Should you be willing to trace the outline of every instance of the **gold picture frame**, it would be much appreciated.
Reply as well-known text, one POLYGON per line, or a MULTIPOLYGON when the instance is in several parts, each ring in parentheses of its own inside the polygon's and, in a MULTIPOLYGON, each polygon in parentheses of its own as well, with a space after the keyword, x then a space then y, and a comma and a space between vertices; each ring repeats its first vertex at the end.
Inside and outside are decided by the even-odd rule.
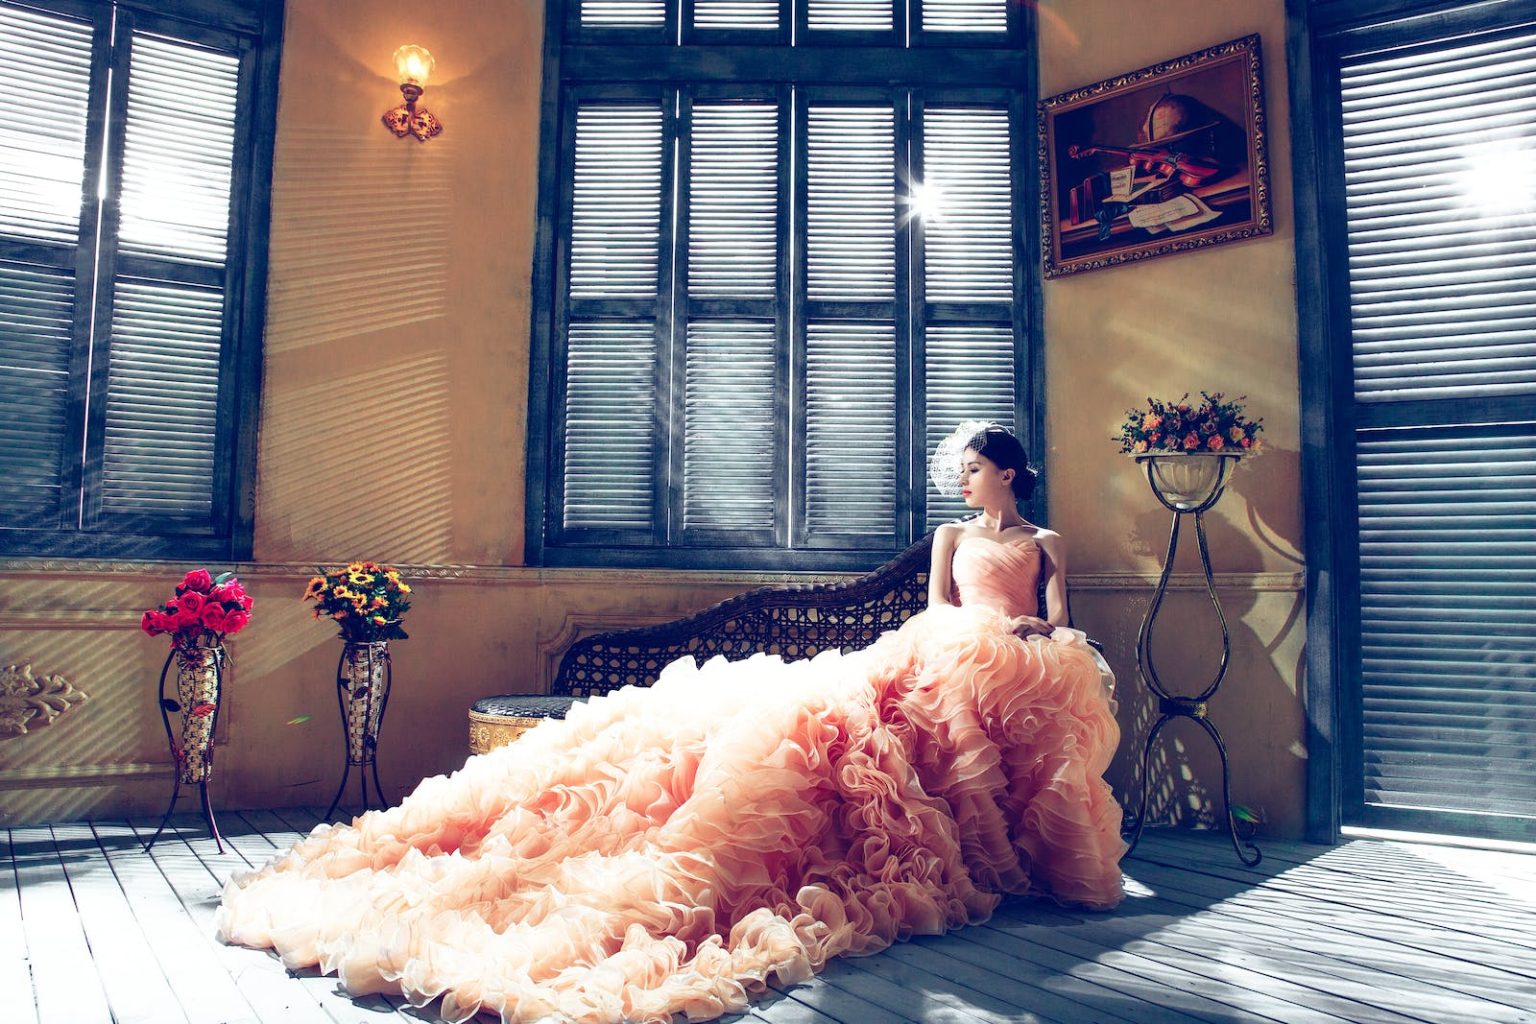
POLYGON ((1037 108, 1044 274, 1048 279, 1272 233, 1260 39, 1256 33, 1042 100, 1037 108))

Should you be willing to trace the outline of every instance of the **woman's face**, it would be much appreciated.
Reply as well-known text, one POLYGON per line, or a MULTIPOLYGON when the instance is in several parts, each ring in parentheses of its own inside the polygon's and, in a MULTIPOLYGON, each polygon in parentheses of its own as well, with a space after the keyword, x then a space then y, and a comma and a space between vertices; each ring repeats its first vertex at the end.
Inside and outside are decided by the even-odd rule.
POLYGON ((995 463, 973 449, 968 449, 963 453, 959 483, 965 504, 973 508, 993 508, 1015 504, 1011 486, 1012 471, 1001 470, 995 463))

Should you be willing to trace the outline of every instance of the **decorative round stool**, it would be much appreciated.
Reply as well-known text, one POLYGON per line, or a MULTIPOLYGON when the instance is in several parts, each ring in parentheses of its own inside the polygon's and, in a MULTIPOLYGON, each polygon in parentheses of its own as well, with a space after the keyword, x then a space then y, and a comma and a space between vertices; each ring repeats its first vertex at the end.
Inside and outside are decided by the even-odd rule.
POLYGON ((473 703, 469 711, 469 745, 471 754, 482 754, 516 740, 526 731, 548 719, 564 719, 571 707, 579 699, 571 696, 529 695, 510 694, 485 697, 473 703))

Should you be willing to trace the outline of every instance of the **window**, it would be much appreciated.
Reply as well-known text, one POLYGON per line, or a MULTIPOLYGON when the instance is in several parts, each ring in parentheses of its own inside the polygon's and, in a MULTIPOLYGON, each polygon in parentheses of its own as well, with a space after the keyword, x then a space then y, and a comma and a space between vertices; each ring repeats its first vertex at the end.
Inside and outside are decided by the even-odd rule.
POLYGON ((926 487, 926 452, 962 418, 997 419, 1032 439, 1038 413, 1028 388, 1033 286, 1034 74, 1027 6, 1002 0, 571 0, 550 5, 551 63, 547 71, 542 225, 536 269, 530 437, 529 554, 541 563, 833 568, 872 566, 964 508, 926 487))
POLYGON ((281 8, 276 0, 186 4, 0 0, 0 85, 9 115, 0 122, 0 419, 0 554, 248 558, 255 398, 265 274, 265 246, 281 8))
POLYGON ((1314 213, 1321 255, 1312 326, 1304 326, 1304 372, 1331 421, 1328 436, 1310 441, 1307 472, 1333 492, 1326 525, 1307 531, 1330 545, 1308 551, 1325 589, 1313 599, 1328 609, 1337 629, 1323 644, 1333 662, 1308 674, 1338 680, 1340 820, 1345 825, 1470 834, 1525 840, 1536 838, 1536 695, 1531 684, 1536 654, 1536 275, 1536 29, 1528 3, 1420 4, 1417 13, 1314 3, 1311 54, 1321 201, 1314 213))

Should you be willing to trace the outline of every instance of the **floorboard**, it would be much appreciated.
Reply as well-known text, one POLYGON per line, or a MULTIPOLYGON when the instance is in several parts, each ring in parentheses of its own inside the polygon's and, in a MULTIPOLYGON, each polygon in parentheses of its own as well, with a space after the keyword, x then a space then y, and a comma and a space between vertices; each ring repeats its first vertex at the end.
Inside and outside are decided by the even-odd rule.
MULTIPOLYGON (((1077 911, 1029 897, 1006 901, 989 922, 944 935, 919 937, 871 957, 839 959, 805 984, 779 987, 729 1024, 1536 1024, 1536 906, 1536 856, 1360 839, 1335 848, 1269 841, 1258 869, 1243 868, 1220 836, 1149 832, 1126 865, 1128 899, 1113 913, 1077 911)), ((4 1024, 374 1024, 435 1020, 436 1004, 415 1010, 397 996, 350 997, 333 977, 310 970, 291 973, 269 952, 226 946, 215 939, 215 916, 223 887, 233 875, 259 868, 308 834, 321 817, 316 808, 221 812, 222 852, 198 815, 176 816, 150 853, 141 848, 157 821, 73 823, 0 831, 0 982, 4 1024)))
POLYGON ((14 1015, 17 1024, 38 1024, 38 1013, 27 939, 22 922, 19 878, 13 856, 13 844, 8 830, 0 830, 0 992, 6 993, 6 1009, 14 1015))

